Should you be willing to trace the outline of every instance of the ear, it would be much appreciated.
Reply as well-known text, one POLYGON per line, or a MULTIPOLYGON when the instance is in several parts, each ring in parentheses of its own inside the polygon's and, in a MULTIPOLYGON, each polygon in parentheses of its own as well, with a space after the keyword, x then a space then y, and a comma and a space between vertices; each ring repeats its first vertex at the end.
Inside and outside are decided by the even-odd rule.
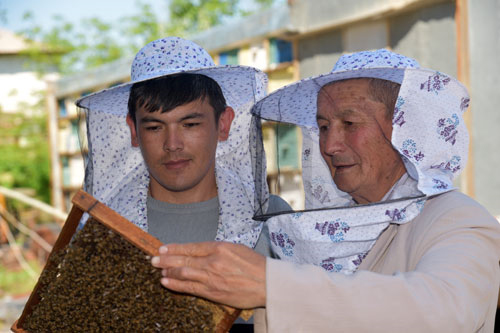
POLYGON ((225 109, 220 116, 218 122, 218 140, 220 141, 224 141, 228 138, 232 121, 233 121, 235 114, 233 108, 228 106, 225 109))
POLYGON ((134 147, 138 147, 139 145, 139 141, 137 137, 137 133, 135 124, 131 117, 127 114, 126 120, 128 127, 129 125, 131 136, 131 145, 134 147))

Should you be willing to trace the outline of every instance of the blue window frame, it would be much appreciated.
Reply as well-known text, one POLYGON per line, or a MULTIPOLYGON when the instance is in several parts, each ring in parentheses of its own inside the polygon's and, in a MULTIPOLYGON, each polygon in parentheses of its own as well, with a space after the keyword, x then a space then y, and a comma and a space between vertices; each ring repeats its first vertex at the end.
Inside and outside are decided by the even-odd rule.
POLYGON ((270 38, 270 64, 277 64, 285 62, 289 62, 293 60, 293 50, 291 42, 275 38, 270 38))
POLYGON ((222 65, 237 65, 238 63, 238 49, 234 49, 232 50, 220 53, 219 56, 219 64, 222 65))

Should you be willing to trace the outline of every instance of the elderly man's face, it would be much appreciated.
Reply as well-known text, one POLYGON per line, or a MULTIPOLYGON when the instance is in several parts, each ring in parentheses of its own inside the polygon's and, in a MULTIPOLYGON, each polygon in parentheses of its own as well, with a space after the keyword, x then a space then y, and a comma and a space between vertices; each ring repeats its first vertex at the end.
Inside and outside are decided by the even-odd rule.
POLYGON ((392 186, 405 172, 405 168, 400 156, 393 148, 391 143, 392 125, 392 120, 387 117, 385 105, 372 99, 369 93, 369 81, 365 79, 352 79, 331 84, 323 87, 318 96, 317 107, 317 119, 320 132, 320 147, 322 155, 330 170, 334 181, 339 189, 350 194, 357 203, 379 202, 392 186))

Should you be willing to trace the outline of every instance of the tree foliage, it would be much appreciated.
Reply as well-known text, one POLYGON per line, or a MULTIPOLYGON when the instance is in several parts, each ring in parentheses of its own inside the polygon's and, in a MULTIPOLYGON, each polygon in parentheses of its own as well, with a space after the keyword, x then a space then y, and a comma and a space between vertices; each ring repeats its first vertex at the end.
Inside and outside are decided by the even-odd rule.
POLYGON ((210 0, 189 1, 181 0, 171 0, 170 7, 170 28, 172 33, 177 35, 181 34, 192 33, 204 30, 221 23, 222 19, 235 13, 239 1, 237 0, 218 1, 210 0))
POLYGON ((24 113, 2 113, 0 109, 0 185, 11 188, 29 188, 35 190, 37 198, 46 202, 50 202, 50 181, 49 177, 50 171, 49 152, 47 134, 47 121, 46 116, 39 114, 28 116, 24 113))
MULTIPOLYGON (((247 15, 251 12, 240 9, 240 0, 169 0, 170 20, 162 23, 150 4, 136 2, 136 14, 121 18, 116 22, 107 22, 98 18, 87 18, 79 22, 70 22, 61 16, 53 16, 53 23, 49 29, 36 24, 34 14, 30 12, 25 13, 24 20, 28 28, 20 32, 30 45, 26 53, 30 60, 29 66, 42 74, 49 71, 55 71, 64 75, 92 68, 134 54, 148 42, 168 35, 186 36, 222 23, 228 18, 234 15, 247 15)), ((26 116, 26 106, 21 105, 17 114, 8 114, 0 112, 0 185, 12 188, 20 187, 36 189, 38 198, 50 203, 50 167, 46 120, 44 116, 26 116)), ((254 0, 256 10, 272 5, 273 0, 254 0)), ((31 110, 44 110, 44 100, 41 94, 39 105, 29 106, 31 110)), ((0 21, 5 21, 6 10, 0 8, 0 21)))
MULTIPOLYGON (((67 74, 99 66, 125 56, 130 56, 134 54, 143 46, 150 41, 169 35, 186 36, 209 28, 222 23, 226 19, 235 15, 239 16, 248 15, 253 11, 239 9, 241 0, 170 0, 168 8, 170 15, 168 22, 161 22, 158 15, 149 4, 137 0, 136 4, 137 14, 120 18, 117 22, 111 23, 98 18, 88 18, 77 24, 69 22, 60 16, 54 16, 52 28, 46 29, 34 23, 34 13, 26 12, 24 19, 29 27, 20 33, 30 42, 30 47, 27 52, 39 71, 43 72, 49 69, 54 69, 63 74, 67 74)), ((270 6, 275 0, 254 0, 256 10, 270 6)))

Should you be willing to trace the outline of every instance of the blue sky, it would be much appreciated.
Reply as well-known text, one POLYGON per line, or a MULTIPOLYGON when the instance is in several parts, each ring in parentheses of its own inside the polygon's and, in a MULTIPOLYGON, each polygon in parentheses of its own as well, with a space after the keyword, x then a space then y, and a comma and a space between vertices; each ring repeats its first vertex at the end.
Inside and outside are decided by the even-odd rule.
MULTIPOLYGON (((79 23, 81 19, 86 18, 97 17, 106 22, 112 22, 117 20, 122 17, 132 15, 136 13, 137 5, 136 7, 137 0, 0 0, 0 13, 4 11, 7 22, 0 22, 0 27, 6 28, 13 31, 19 31, 27 27, 27 23, 21 19, 26 11, 30 11, 34 14, 35 22, 45 27, 50 26, 53 21, 52 17, 57 14, 74 23, 79 23)), ((162 21, 166 21, 168 14, 168 6, 169 0, 141 0, 141 2, 150 4, 154 9, 157 15, 162 21)), ((248 9, 253 7, 253 0, 241 0, 241 7, 248 9)), ((284 0, 275 0, 275 3, 279 3, 284 2, 284 0)))
MULTIPOLYGON (((26 11, 30 11, 34 14, 35 22, 44 26, 50 26, 54 15, 59 14, 67 20, 76 23, 83 18, 97 17, 107 22, 114 21, 121 17, 133 15, 136 9, 136 0, 0 0, 0 10, 6 11, 6 16, 7 22, 1 22, 0 26, 14 31, 20 31, 28 25, 22 19, 23 15, 26 11)), ((141 0, 141 2, 151 4, 159 17, 165 20, 167 16, 167 12, 168 0, 141 0)))

